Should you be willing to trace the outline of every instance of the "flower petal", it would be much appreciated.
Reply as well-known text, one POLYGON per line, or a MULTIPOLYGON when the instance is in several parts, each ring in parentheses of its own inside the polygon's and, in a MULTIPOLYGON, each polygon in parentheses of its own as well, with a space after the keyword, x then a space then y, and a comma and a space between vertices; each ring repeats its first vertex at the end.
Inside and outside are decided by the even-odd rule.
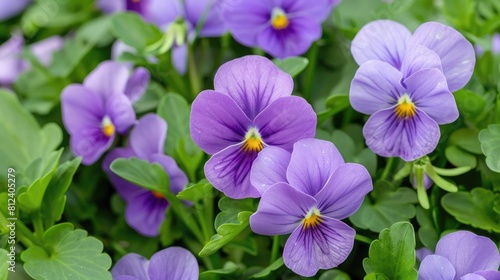
POLYGON ((111 271, 113 278, 114 279, 120 276, 132 276, 138 279, 148 279, 148 275, 147 270, 149 265, 149 261, 145 258, 135 253, 128 253, 119 260, 114 266, 111 271))
POLYGON ((167 132, 167 123, 161 118, 158 115, 150 113, 141 118, 130 133, 129 141, 129 145, 138 157, 145 160, 151 161, 151 157, 156 154, 163 153, 164 144, 167 132))
POLYGON ((293 81, 291 76, 281 70, 268 59, 264 57, 251 55, 235 59, 224 64, 219 68, 215 76, 214 81, 215 91, 225 94, 231 97, 247 116, 252 120, 270 104, 278 98, 291 95, 293 88, 293 81))
POLYGON ((407 87, 410 96, 417 107, 423 111, 430 117, 439 124, 446 124, 455 121, 459 115, 458 109, 453 95, 449 90, 444 75, 437 69, 424 69, 413 74, 404 81, 407 87))
POLYGON ((235 1, 224 1, 222 12, 222 16, 227 27, 231 32, 232 36, 240 43, 247 46, 255 46, 257 43, 257 36, 264 28, 270 24, 271 14, 273 7, 272 3, 269 1, 255 1, 237 0, 235 1))
POLYGON ((96 0, 96 6, 105 13, 110 14, 108 13, 113 13, 123 11, 127 10, 126 9, 126 1, 120 0, 96 0))
POLYGON ((283 254, 283 259, 286 266, 296 273, 302 276, 309 277, 314 276, 319 269, 328 269, 336 267, 346 259, 352 250, 354 242, 355 230, 344 223, 335 219, 328 217, 322 217, 322 221, 318 226, 306 229, 300 226, 292 233, 286 243, 283 254))
POLYGON ((398 99, 405 90, 400 83, 402 76, 398 70, 385 62, 377 61, 370 61, 363 64, 357 71, 351 83, 349 97, 352 107, 359 112, 370 115, 382 109, 385 109, 397 104, 398 99))
POLYGON ((170 247, 154 254, 151 258, 149 268, 149 276, 151 280, 176 280, 180 279, 185 280, 197 280, 199 276, 199 267, 196 259, 190 251, 180 247, 170 247))
POLYGON ((185 10, 183 5, 182 0, 171 0, 167 1, 163 0, 148 0, 147 5, 145 5, 144 17, 149 21, 155 24, 162 29, 167 28, 168 24, 172 23, 178 18, 183 18, 185 15, 185 10))
POLYGON ((24 38, 19 34, 14 34, 11 38, 0 46, 0 62, 2 66, 0 69, 0 85, 10 85, 15 82, 18 77, 22 72, 26 70, 27 66, 26 62, 21 58, 22 53, 24 46, 24 38))
POLYGON ((178 73, 182 75, 186 74, 187 70, 188 54, 188 48, 187 44, 185 44, 178 46, 174 46, 172 49, 172 64, 178 73))
POLYGON ((115 136, 107 137, 105 136, 100 128, 96 127, 97 128, 87 128, 77 132, 71 134, 70 141, 70 146, 72 151, 75 156, 82 156, 82 163, 85 165, 90 165, 96 162, 112 144, 115 136))
POLYGON ((276 183, 264 192, 259 204, 257 211, 250 218, 250 226, 255 233, 265 235, 279 235, 288 234, 295 230, 299 225, 312 207, 316 204, 316 200, 312 197, 294 188, 286 183, 276 183))
POLYGON ((250 197, 259 197, 260 195, 256 188, 250 183, 250 172, 252 164, 257 156, 257 152, 246 152, 242 150, 242 144, 237 144, 228 147, 213 155, 207 162, 204 168, 207 179, 214 187, 222 192, 227 196, 231 198, 238 199, 250 197))
POLYGON ((426 69, 435 68, 442 71, 441 61, 439 56, 433 51, 425 47, 418 45, 413 45, 406 50, 404 59, 402 64, 401 71, 403 74, 403 80, 420 70, 426 69))
POLYGON ((280 98, 273 102, 256 117, 254 122, 265 144, 279 147, 291 151, 294 143, 305 138, 313 138, 315 134, 317 120, 317 116, 312 107, 304 98, 294 96, 280 98))
POLYGON ((305 193, 306 193, 314 197, 323 187, 333 173, 340 165, 344 164, 344 161, 341 155, 333 143, 327 141, 314 139, 306 139, 296 142, 294 145, 290 163, 288 167, 286 176, 290 185, 305 193))
POLYGON ((123 134, 135 123, 136 119, 136 115, 131 102, 129 98, 123 94, 116 94, 108 98, 106 102, 106 115, 109 116, 117 132, 123 134))
POLYGON ((421 262, 418 274, 418 280, 451 280, 455 279, 456 272, 453 266, 448 259, 439 255, 429 255, 421 262))
POLYGON ((148 71, 143 67, 139 67, 132 74, 127 82, 125 89, 125 95, 130 99, 133 104, 140 99, 144 94, 148 86, 150 79, 150 75, 148 71))
POLYGON ((83 83, 84 86, 103 98, 106 98, 112 95, 117 94, 124 94, 126 85, 129 77, 129 70, 127 66, 118 62, 112 61, 104 61, 97 66, 85 79, 83 83))
POLYGON ((436 254, 447 258, 455 268, 458 276, 460 276, 480 270, 497 270, 500 264, 500 254, 497 247, 493 241, 486 237, 480 236, 468 231, 456 231, 458 232, 451 233, 441 238, 437 244, 436 249, 436 254))
POLYGON ((272 185, 279 182, 287 182, 286 175, 286 171, 291 157, 291 153, 281 148, 277 147, 268 146, 259 153, 252 166, 250 174, 250 180, 253 186, 258 190, 261 195, 272 185))
POLYGON ((192 25, 196 27, 200 20, 205 16, 203 26, 200 31, 200 37, 215 37, 224 34, 226 30, 224 22, 222 20, 221 13, 222 5, 224 5, 223 1, 217 0, 183 0, 186 8, 186 18, 190 21, 192 25))
POLYGON ((52 63, 53 53, 62 49, 64 44, 63 38, 59 36, 53 36, 46 39, 42 40, 30 45, 31 50, 40 62, 43 65, 48 67, 52 63))
POLYGON ((419 262, 422 262, 428 255, 432 255, 434 253, 431 250, 425 247, 423 247, 421 248, 416 250, 416 257, 419 262))
POLYGON ((188 183, 188 179, 184 172, 180 169, 174 159, 166 155, 162 154, 156 154, 151 157, 151 162, 155 162, 161 164, 169 177, 170 185, 170 190, 175 194, 180 193, 188 183))
POLYGON ((366 140, 367 146, 378 155, 386 157, 400 157, 406 161, 412 161, 417 159, 432 152, 436 147, 440 137, 439 125, 422 111, 417 109, 415 115, 409 119, 399 119, 394 112, 394 107, 376 112, 370 117, 363 128, 363 134, 366 140))
POLYGON ((190 120, 190 134, 196 144, 204 151, 209 154, 213 154, 220 151, 229 146, 243 141, 247 131, 251 126, 251 122, 231 98, 226 95, 213 91, 206 90, 200 93, 195 100, 192 105, 190 120))
POLYGON ((335 5, 334 1, 330 0, 318 0, 314 2, 313 6, 309 0, 295 0, 293 1, 281 1, 281 6, 291 20, 300 17, 313 22, 320 23, 324 21, 328 16, 333 5, 335 5))
POLYGON ((126 209, 125 216, 128 225, 142 235, 150 237, 155 237, 159 235, 160 227, 165 218, 166 209, 169 205, 168 201, 161 198, 156 198, 149 190, 148 192, 143 193, 128 201, 126 209))
POLYGON ((66 87, 63 91, 61 97, 61 106, 63 123, 67 131, 71 134, 80 132, 82 129, 91 128, 96 128, 100 127, 103 118, 105 114, 105 111, 103 99, 101 98, 93 92, 80 85, 73 84, 66 87))
POLYGON ((480 270, 482 271, 478 271, 474 272, 474 274, 479 275, 483 277, 487 280, 494 279, 500 279, 500 271, 496 270, 480 270))
POLYGON ((31 2, 31 0, 17 0, 15 1, 0 1, 0 21, 4 21, 22 12, 31 2))
POLYGON ((474 70, 475 60, 475 54, 473 46, 459 32, 452 28, 437 22, 429 22, 421 25, 414 33, 408 44, 409 46, 417 44, 428 48, 435 52, 441 58, 442 68, 447 80, 450 91, 453 92, 464 87, 470 79, 474 70))
POLYGON ((480 275, 474 273, 471 273, 467 274, 461 277, 460 280, 487 280, 487 279, 480 275))
POLYGON ((339 166, 333 173, 323 188, 315 197, 318 201, 318 208, 322 214, 340 220, 345 218, 351 215, 359 209, 364 198, 373 188, 372 180, 366 168, 361 165, 352 163, 348 163, 339 166))
POLYGON ((389 20, 377 20, 371 22, 364 26, 360 30, 352 41, 351 50, 353 56, 358 65, 361 65, 371 60, 378 60, 388 63, 399 70, 402 64, 406 49, 407 44, 411 36, 411 32, 404 26, 397 22, 389 20))

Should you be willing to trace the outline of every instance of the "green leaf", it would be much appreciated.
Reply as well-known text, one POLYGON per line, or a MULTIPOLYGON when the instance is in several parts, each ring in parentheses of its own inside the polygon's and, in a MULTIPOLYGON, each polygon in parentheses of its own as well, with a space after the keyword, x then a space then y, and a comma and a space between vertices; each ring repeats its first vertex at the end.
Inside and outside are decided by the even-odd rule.
POLYGON ((218 269, 205 271, 201 273, 200 272, 199 280, 208 280, 213 279, 214 276, 223 275, 230 275, 235 273, 241 270, 242 268, 236 264, 232 262, 226 262, 223 267, 222 269, 218 269))
POLYGON ((9 258, 7 255, 9 253, 7 250, 3 249, 0 248, 0 280, 7 280, 8 274, 9 262, 8 264, 9 258))
POLYGON ((417 280, 417 272, 414 267, 415 265, 415 238, 413 226, 407 222, 401 222, 393 225, 389 228, 382 231, 379 236, 379 239, 372 242, 369 251, 369 257, 363 260, 363 268, 367 274, 374 273, 380 273, 384 275, 389 279, 412 280, 417 280))
POLYGON ((318 122, 317 126, 319 127, 322 123, 331 118, 335 115, 350 107, 349 97, 348 94, 341 94, 335 93, 337 94, 332 94, 326 101, 326 105, 327 109, 324 111, 317 113, 318 117, 318 122))
POLYGON ((112 29, 114 34, 123 42, 127 45, 136 48, 140 52, 145 52, 146 47, 160 40, 163 36, 159 29, 155 25, 147 23, 137 14, 129 12, 130 13, 118 13, 113 16, 112 21, 112 29))
POLYGON ((416 217, 417 221, 420 226, 418 230, 417 234, 420 240, 425 247, 433 251, 434 251, 436 245, 439 239, 439 235, 435 228, 431 218, 431 214, 429 210, 425 210, 421 207, 417 207, 416 217))
POLYGON ((483 114, 486 107, 486 102, 481 95, 466 89, 462 89, 454 93, 454 94, 459 112, 463 115, 465 119, 473 121, 478 121, 483 114))
POLYGON ((107 254, 102 253, 103 245, 99 240, 93 237, 88 237, 86 231, 79 229, 74 230, 72 224, 68 223, 62 223, 54 226, 48 229, 43 235, 42 241, 45 247, 33 246, 24 251, 21 256, 22 260, 25 262, 24 268, 29 275, 36 279, 66 279, 70 280, 79 279, 111 279, 111 274, 107 271, 111 266, 111 259, 107 254))
POLYGON ((111 28, 111 17, 107 16, 102 16, 86 23, 81 27, 78 30, 75 35, 78 40, 100 46, 105 46, 110 43, 114 39, 111 28))
POLYGON ((412 189, 404 187, 393 190, 385 183, 379 181, 375 183, 373 194, 372 192, 373 199, 366 196, 359 210, 350 217, 350 221, 356 226, 363 229, 368 229, 375 232, 379 232, 397 222, 403 221, 407 221, 415 216, 416 212, 414 204, 418 202, 416 192, 412 189))
POLYGON ((322 274, 319 280, 351 280, 350 276, 346 273, 340 270, 336 269, 331 269, 333 270, 329 270, 322 274))
POLYGON ((242 211, 249 211, 253 212, 257 210, 254 205, 254 201, 250 198, 237 200, 231 199, 227 197, 224 197, 219 200, 218 206, 221 211, 217 216, 214 223, 216 229, 223 224, 230 223, 238 223, 238 214, 242 211))
POLYGON ((496 172, 500 172, 500 124, 493 124, 488 126, 488 128, 483 130, 479 134, 479 139, 481 143, 481 148, 482 152, 486 155, 486 163, 490 169, 496 172))
POLYGON ((500 232, 500 215, 494 210, 495 200, 500 199, 500 193, 494 193, 490 190, 478 187, 473 189, 470 193, 461 191, 456 193, 450 193, 443 196, 442 200, 442 204, 445 210, 457 219, 459 222, 470 225, 474 227, 490 231, 500 232))
POLYGON ((383 274, 381 273, 370 273, 364 277, 364 280, 391 280, 383 274))
POLYGON ((276 270, 278 269, 284 264, 283 259, 284 258, 280 257, 270 265, 259 272, 255 274, 250 277, 251 279, 260 278, 268 276, 271 272, 276 270))
POLYGON ((470 27, 471 21, 475 13, 475 4, 473 0, 444 0, 443 8, 445 17, 455 26, 460 29, 466 29, 466 30, 470 27))
POLYGON ((275 59, 274 58, 273 63, 277 66, 283 71, 289 74, 292 78, 297 76, 299 74, 306 68, 309 63, 309 59, 302 57, 288 57, 290 58, 282 59, 275 59))
POLYGON ((476 167, 477 165, 477 160, 476 156, 471 154, 456 146, 448 146, 445 150, 445 155, 448 161, 450 161, 453 165, 461 167, 464 166, 468 166, 472 168, 476 167))
POLYGON ((169 187, 169 179, 165 171, 161 165, 157 163, 150 163, 147 161, 132 157, 128 159, 122 158, 115 159, 111 164, 110 168, 117 175, 130 182, 150 190, 164 193, 169 187))
POLYGON ((203 180, 198 183, 190 186, 186 188, 177 194, 177 198, 194 202, 199 204, 203 204, 203 200, 204 201, 208 199, 214 199, 211 197, 206 197, 211 194, 212 194, 212 186, 207 180, 203 180))
POLYGON ((449 141, 451 145, 457 146, 468 152, 480 155, 481 153, 481 145, 478 138, 478 131, 473 129, 467 128, 462 128, 453 132, 450 137, 449 141))

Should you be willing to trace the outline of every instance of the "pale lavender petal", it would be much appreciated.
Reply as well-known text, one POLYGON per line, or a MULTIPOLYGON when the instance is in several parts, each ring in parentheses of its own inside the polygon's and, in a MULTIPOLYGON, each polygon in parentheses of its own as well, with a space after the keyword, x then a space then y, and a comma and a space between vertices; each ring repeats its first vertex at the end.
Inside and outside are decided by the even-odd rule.
POLYGON ((286 175, 286 171, 291 157, 291 153, 281 148, 277 147, 268 146, 259 153, 252 166, 250 173, 250 180, 253 186, 258 190, 261 195, 272 185, 279 182, 287 182, 286 175))
POLYGON ((182 75, 186 74, 187 70, 188 54, 188 48, 187 44, 184 44, 180 46, 174 46, 172 49, 172 63, 177 72, 182 75))
POLYGON ((500 279, 500 271, 496 270, 480 270, 482 271, 478 271, 474 272, 474 274, 479 275, 483 277, 487 280, 496 280, 500 279))
POLYGON ((454 280, 455 278, 456 272, 452 264, 446 258, 439 255, 429 255, 421 262, 418 274, 418 280, 454 280))
POLYGON ((70 147, 74 155, 82 157, 82 163, 85 165, 90 165, 96 162, 112 144, 114 140, 115 136, 107 137, 103 134, 101 128, 97 127, 93 128, 82 128, 82 130, 71 134, 70 139, 70 147))
POLYGON ((59 36, 53 36, 48 38, 30 45, 31 50, 43 66, 49 66, 52 62, 53 57, 53 53, 62 49, 64 44, 63 38, 59 36))
POLYGON ((314 2, 313 6, 309 0, 295 0, 291 1, 284 0, 286 1, 278 1, 274 4, 281 2, 279 6, 284 10, 288 17, 292 20, 299 18, 305 19, 313 22, 320 23, 326 19, 330 12, 331 6, 341 1, 335 0, 318 0, 314 2))
POLYGON ((265 191, 259 203, 257 211, 250 218, 250 225, 253 232, 263 235, 281 235, 288 234, 295 230, 300 224, 311 208, 315 207, 316 200, 312 197, 296 189, 285 183, 277 183, 265 191))
POLYGON ((11 85, 26 68, 26 62, 21 58, 21 54, 24 46, 24 38, 19 34, 14 34, 11 38, 0 46, 0 61, 1 65, 0 70, 0 85, 11 85))
POLYGON ((440 70, 436 69, 427 69, 416 72, 404 81, 408 90, 410 97, 417 107, 439 124, 446 124, 455 121, 459 115, 458 109, 453 94, 448 89, 446 79, 440 70))
POLYGON ((128 202, 126 208, 125 217, 128 225, 129 225, 135 230, 142 235, 150 237, 155 237, 159 235, 160 227, 165 218, 166 209, 169 205, 168 201, 163 198, 158 198, 153 195, 152 192, 148 191, 137 196, 129 201, 128 202))
POLYGON ((465 275, 461 277, 460 276, 460 280, 489 280, 485 278, 480 275, 474 273, 470 273, 465 275))
POLYGON ((148 275, 147 270, 148 270, 149 262, 146 258, 135 253, 129 253, 122 257, 114 266, 111 271, 113 278, 114 279, 120 276, 131 276, 135 277, 139 279, 148 279, 148 275))
POLYGON ((355 230, 342 222, 325 216, 321 217, 322 221, 318 226, 306 229, 300 226, 291 234, 286 243, 283 254, 283 259, 286 266, 296 273, 302 276, 309 277, 314 276, 319 269, 330 269, 336 267, 346 259, 352 250, 354 242, 355 230))
POLYGON ((356 62, 360 65, 371 60, 378 60, 388 63, 399 70, 401 67, 405 53, 408 41, 410 40, 411 34, 409 30, 404 26, 397 22, 389 20, 377 20, 371 22, 364 26, 360 30, 352 41, 351 50, 353 56, 356 62))
POLYGON ((399 119, 394 112, 394 107, 376 112, 370 117, 363 128, 363 134, 366 140, 366 144, 372 151, 381 156, 388 157, 400 157, 406 161, 413 161, 432 152, 436 147, 440 137, 439 125, 422 111, 417 109, 415 115, 409 119, 399 119))
POLYGON ((271 14, 274 7, 271 1, 258 1, 237 0, 233 1, 224 1, 222 12, 222 16, 233 37, 242 44, 248 46, 255 46, 257 43, 257 35, 265 28, 270 25, 271 14))
POLYGON ((120 275, 122 276, 114 277, 113 276, 113 280, 142 280, 145 278, 138 278, 134 276, 124 275, 120 275))
POLYGON ((184 7, 181 0, 167 0, 169 1, 161 0, 149 0, 148 4, 146 5, 143 13, 146 19, 151 22, 163 29, 167 27, 171 23, 179 18, 183 18, 185 16, 185 12, 184 7))
POLYGON ((430 49, 441 57, 442 68, 447 80, 450 91, 453 92, 464 87, 470 79, 474 70, 475 60, 475 54, 473 46, 456 30, 448 26, 435 22, 429 22, 423 24, 415 31, 408 44, 410 45, 421 45, 430 49))
POLYGON ((371 115, 380 110, 388 108, 396 104, 399 98, 405 91, 403 87, 400 83, 402 76, 398 70, 385 62, 377 61, 370 61, 363 64, 357 71, 351 83, 349 97, 351 105, 355 110, 362 113, 371 115))
POLYGON ((138 157, 145 160, 151 161, 152 156, 156 154, 163 153, 164 144, 167 133, 167 123, 161 118, 158 115, 150 113, 142 117, 135 126, 132 131, 129 138, 129 145, 138 157))
POLYGON ((205 16, 203 26, 200 32, 200 37, 213 37, 222 35, 225 31, 225 25, 222 19, 221 14, 221 5, 223 5, 222 1, 218 0, 184 0, 184 4, 186 9, 186 17, 195 28, 199 23, 202 18, 205 16))
POLYGON ((166 155, 162 154, 156 154, 151 157, 151 162, 155 162, 161 164, 169 177, 170 185, 170 190, 175 194, 176 194, 183 190, 186 185, 187 185, 188 181, 187 177, 184 172, 180 169, 174 159, 166 155))
POLYGON ((149 268, 149 274, 150 280, 197 280, 199 276, 199 267, 195 256, 189 251, 180 247, 170 247, 154 254, 151 258, 149 268))
POLYGON ((500 52, 500 33, 497 33, 493 35, 492 40, 492 53, 495 54, 499 54, 500 52))
POLYGON ((441 238, 437 244, 436 249, 436 254, 447 258, 455 268, 458 276, 462 276, 468 273, 483 270, 498 270, 500 263, 500 254, 497 247, 493 241, 486 237, 480 236, 468 231, 456 231, 458 232, 451 233, 441 238))
POLYGON ((270 104, 278 98, 291 95, 293 88, 293 81, 291 76, 281 70, 268 59, 260 56, 246 56, 228 62, 222 65, 218 70, 215 76, 214 81, 215 91, 225 94, 231 97, 247 116, 252 120, 263 110, 270 104))
POLYGON ((211 184, 230 198, 238 199, 250 197, 260 197, 258 190, 254 187, 252 185, 250 181, 250 172, 252 164, 257 156, 257 152, 248 152, 244 151, 241 144, 237 144, 228 147, 212 156, 206 163, 204 168, 206 177, 211 184))
POLYGON ((294 145, 290 163, 287 170, 287 178, 290 185, 305 193, 306 193, 314 197, 321 190, 335 170, 341 165, 345 163, 341 155, 333 143, 327 141, 314 139, 305 139, 297 142, 294 145))
POLYGON ((358 210, 365 197, 373 188, 371 177, 366 168, 361 165, 352 163, 348 163, 339 166, 333 173, 323 188, 315 197, 318 201, 318 208, 322 215, 341 220, 351 215, 358 210))
POLYGON ((13 1, 3 0, 4 1, 0 1, 0 21, 4 21, 12 17, 17 15, 23 11, 31 2, 31 0, 17 0, 13 1))
POLYGON ((190 120, 190 134, 196 144, 208 154, 213 154, 231 145, 242 142, 248 129, 252 126, 251 122, 242 111, 229 96, 213 91, 206 90, 200 93, 195 100, 192 105, 190 120))
POLYGON ((419 262, 422 262, 428 255, 432 255, 434 253, 431 250, 425 247, 423 247, 421 248, 416 250, 416 257, 419 262))
POLYGON ((125 89, 125 95, 130 99, 133 104, 140 99, 144 94, 148 86, 150 79, 150 75, 148 71, 143 67, 139 67, 132 74, 127 82, 125 89))
POLYGON ((96 0, 96 6, 105 13, 112 13, 124 11, 126 10, 126 0, 96 0))
POLYGON ((62 117, 65 128, 70 134, 77 133, 86 128, 97 128, 101 126, 102 119, 106 115, 103 99, 91 91, 80 85, 73 84, 66 87, 63 91, 61 97, 61 103, 62 117))
POLYGON ((439 56, 433 51, 425 47, 418 45, 413 45, 406 50, 401 69, 401 71, 403 74, 403 80, 420 70, 432 68, 435 68, 442 71, 441 61, 439 56))
MULTIPOLYGON (((111 50, 111 56, 112 60, 118 60, 118 59, 122 54, 126 52, 131 53, 136 53, 136 51, 134 48, 127 45, 121 41, 120 40, 116 40, 113 44, 111 50)), ((132 64, 127 64, 129 63, 126 64, 131 66, 129 67, 132 67, 132 64)))
POLYGON ((299 140, 306 138, 313 138, 316 131, 317 117, 311 105, 303 98, 294 96, 280 98, 273 102, 255 118, 254 123, 262 137, 265 144, 279 147, 291 151, 294 143, 299 140))
POLYGON ((99 95, 106 98, 112 95, 117 94, 124 94, 126 85, 129 78, 129 70, 127 66, 118 62, 112 61, 104 61, 97 66, 85 79, 83 83, 84 86, 99 95))
POLYGON ((123 134, 135 123, 136 119, 136 115, 131 102, 129 98, 123 94, 116 94, 107 99, 106 104, 106 114, 111 120, 117 132, 123 134))

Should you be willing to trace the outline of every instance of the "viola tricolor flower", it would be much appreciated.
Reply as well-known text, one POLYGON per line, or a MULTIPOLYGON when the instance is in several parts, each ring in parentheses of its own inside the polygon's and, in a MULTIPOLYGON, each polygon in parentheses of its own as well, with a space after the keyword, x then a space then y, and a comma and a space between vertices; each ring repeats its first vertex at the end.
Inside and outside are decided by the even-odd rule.
POLYGON ((459 33, 451 28, 437 23, 426 23, 419 27, 413 35, 401 24, 385 20, 373 22, 362 28, 352 43, 352 53, 356 61, 360 66, 351 84, 350 93, 350 102, 354 109, 362 113, 371 115, 364 127, 363 132, 368 147, 377 154, 387 157, 400 157, 406 161, 412 161, 432 152, 436 148, 440 135, 439 124, 445 124, 455 121, 459 114, 452 92, 461 88, 470 80, 475 63, 474 52, 471 44, 459 33))
POLYGON ((263 193, 257 211, 250 217, 250 226, 255 233, 266 235, 276 235, 291 234, 286 243, 283 254, 283 259, 286 266, 296 273, 308 277, 315 275, 319 269, 329 269, 337 266, 347 258, 352 249, 355 235, 355 230, 340 220, 352 215, 360 206, 366 194, 372 190, 372 182, 367 169, 358 164, 345 163, 339 152, 331 142, 313 139, 303 139, 294 144, 292 153, 277 147, 267 147, 259 154, 251 171, 251 179, 253 184, 263 193))
POLYGON ((233 198, 260 197, 259 191, 250 183, 249 173, 252 165, 259 152, 266 146, 276 146, 291 151, 293 144, 300 139, 315 137, 316 115, 310 105, 302 97, 290 96, 293 89, 293 81, 291 77, 276 66, 266 58, 258 56, 247 56, 226 63, 220 67, 215 76, 214 84, 216 90, 207 90, 200 93, 193 103, 190 121, 190 130, 192 138, 201 149, 212 156, 205 166, 205 173, 207 178, 214 187, 223 192, 229 197, 233 198))
POLYGON ((306 52, 314 41, 320 38, 322 33, 321 23, 326 19, 331 9, 339 1, 325 0, 315 0, 313 5, 309 0, 290 0, 276 1, 268 0, 254 1, 239 0, 235 1, 227 1, 222 11, 224 20, 233 37, 241 44, 252 47, 260 47, 266 52, 277 58, 283 58, 300 55, 306 52))
POLYGON ((111 270, 113 278, 113 280, 176 280, 197 280, 199 276, 199 269, 197 261, 193 254, 187 250, 181 247, 169 247, 154 254, 149 261, 145 258, 135 253, 129 253, 120 259, 111 270))
POLYGON ((87 165, 94 164, 100 157, 112 144, 116 133, 125 133, 134 123, 136 119, 130 98, 142 93, 146 88, 137 85, 143 85, 143 79, 150 76, 144 77, 143 70, 136 70, 131 76, 126 66, 116 62, 108 61, 102 63, 86 77, 83 84, 73 84, 66 87, 62 93, 61 100, 63 123, 70 136, 70 144, 72 152, 77 156, 82 156, 82 163, 87 165))
POLYGON ((126 158, 135 157, 153 163, 158 163, 163 167, 169 178, 171 191, 176 194, 182 190, 188 182, 187 177, 172 158, 163 153, 164 144, 167 133, 167 125, 165 121, 158 116, 153 114, 148 114, 141 118, 138 123, 131 131, 127 148, 117 148, 111 151, 105 158, 103 162, 103 168, 109 176, 111 181, 118 193, 127 203, 125 216, 127 223, 138 232, 143 235, 153 237, 159 235, 160 227, 165 218, 165 213, 169 205, 169 203, 161 193, 143 188, 127 181, 116 175, 110 170, 110 166, 113 161, 118 158, 126 158))
POLYGON ((437 279, 448 280, 491 280, 500 279, 500 273, 498 269, 500 265, 500 255, 499 250, 493 241, 486 237, 480 236, 468 231, 459 231, 449 234, 440 239, 437 244, 435 254, 427 255, 420 264, 419 273, 419 280, 433 280, 437 279))

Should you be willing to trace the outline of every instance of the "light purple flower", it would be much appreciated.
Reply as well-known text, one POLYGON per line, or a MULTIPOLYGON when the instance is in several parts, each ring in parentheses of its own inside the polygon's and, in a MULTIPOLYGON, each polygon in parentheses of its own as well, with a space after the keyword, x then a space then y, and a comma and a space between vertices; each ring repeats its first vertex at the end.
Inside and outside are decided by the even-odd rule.
POLYGON ((16 1, 8 0, 0 0, 0 21, 3 21, 12 18, 12 17, 17 15, 23 11, 31 2, 31 0, 14 0, 16 1))
POLYGON ((43 66, 50 66, 52 62, 53 58, 53 53, 58 51, 62 49, 64 45, 64 41, 62 37, 58 36, 53 36, 37 42, 29 46, 34 55, 35 55, 43 66))
POLYGON ((191 135, 196 144, 204 151, 212 156, 205 166, 205 173, 207 178, 213 186, 232 198, 259 197, 260 195, 256 188, 251 185, 249 175, 250 169, 259 152, 266 146, 277 146, 291 151, 293 144, 300 139, 313 137, 315 133, 316 121, 316 115, 310 105, 302 97, 290 96, 293 89, 293 81, 291 77, 276 66, 266 58, 258 56, 247 56, 226 63, 220 67, 215 76, 214 84, 216 90, 207 90, 200 93, 193 103, 191 112, 190 127, 191 135))
MULTIPOLYGON (((496 33, 492 36, 491 45, 491 51, 493 55, 500 54, 500 33, 496 33)), ((484 50, 481 46, 476 44, 475 47, 476 54, 479 56, 481 56, 484 54, 484 50)))
POLYGON ((0 46, 0 85, 9 86, 13 84, 17 78, 22 72, 26 70, 27 66, 26 62, 21 58, 21 54, 24 46, 24 38, 19 34, 14 34, 10 39, 0 46))
POLYGON ((445 280, 493 280, 500 279, 500 273, 498 270, 500 263, 500 254, 495 243, 488 238, 480 236, 468 231, 458 231, 447 235, 440 239, 437 244, 435 254, 427 255, 421 263, 419 270, 419 280, 434 280, 438 279, 445 280))
POLYGON ((63 123, 70 136, 70 144, 72 152, 77 156, 82 156, 82 163, 88 165, 93 164, 112 144, 116 133, 123 134, 133 125, 136 119, 130 98, 136 96, 139 91, 144 91, 145 87, 137 87, 142 83, 141 79, 135 79, 144 70, 138 69, 131 76, 127 67, 117 62, 106 61, 101 64, 85 78, 83 84, 73 84, 66 87, 62 93, 61 100, 63 123))
POLYGON ((306 52, 314 41, 320 38, 322 33, 321 22, 325 20, 333 6, 338 1, 326 0, 315 0, 313 4, 308 0, 284 0, 280 1, 266 0, 256 1, 236 0, 234 1, 226 1, 223 11, 223 17, 229 30, 237 41, 244 45, 252 47, 260 47, 266 52, 277 58, 282 58, 300 55, 306 52))
POLYGON ((329 269, 337 266, 347 258, 352 249, 355 235, 355 230, 341 221, 354 213, 360 206, 366 194, 373 189, 371 178, 366 168, 358 164, 345 163, 339 152, 331 142, 313 139, 303 139, 294 144, 292 153, 277 147, 267 147, 261 152, 256 160, 251 172, 251 181, 263 194, 256 213, 250 217, 250 226, 255 233, 266 235, 276 235, 291 234, 284 247, 283 258, 285 265, 296 273, 307 277, 315 275, 319 269, 329 269))
POLYGON ((127 203, 125 216, 127 223, 135 230, 143 235, 153 237, 159 235, 160 227, 165 218, 165 213, 169 205, 169 203, 161 193, 151 191, 131 183, 114 174, 110 169, 111 162, 118 158, 126 158, 135 157, 153 163, 158 163, 163 167, 169 178, 171 191, 176 194, 182 190, 188 181, 187 177, 172 158, 164 154, 163 149, 165 140, 167 133, 167 123, 157 115, 149 114, 141 118, 131 132, 127 148, 117 148, 111 151, 105 158, 103 162, 103 168, 109 176, 111 181, 118 193, 127 203))
POLYGON ((114 266, 111 271, 114 280, 198 280, 199 269, 197 261, 193 254, 187 250, 181 247, 169 247, 154 254, 149 261, 145 258, 135 253, 130 253, 121 258, 114 266))

